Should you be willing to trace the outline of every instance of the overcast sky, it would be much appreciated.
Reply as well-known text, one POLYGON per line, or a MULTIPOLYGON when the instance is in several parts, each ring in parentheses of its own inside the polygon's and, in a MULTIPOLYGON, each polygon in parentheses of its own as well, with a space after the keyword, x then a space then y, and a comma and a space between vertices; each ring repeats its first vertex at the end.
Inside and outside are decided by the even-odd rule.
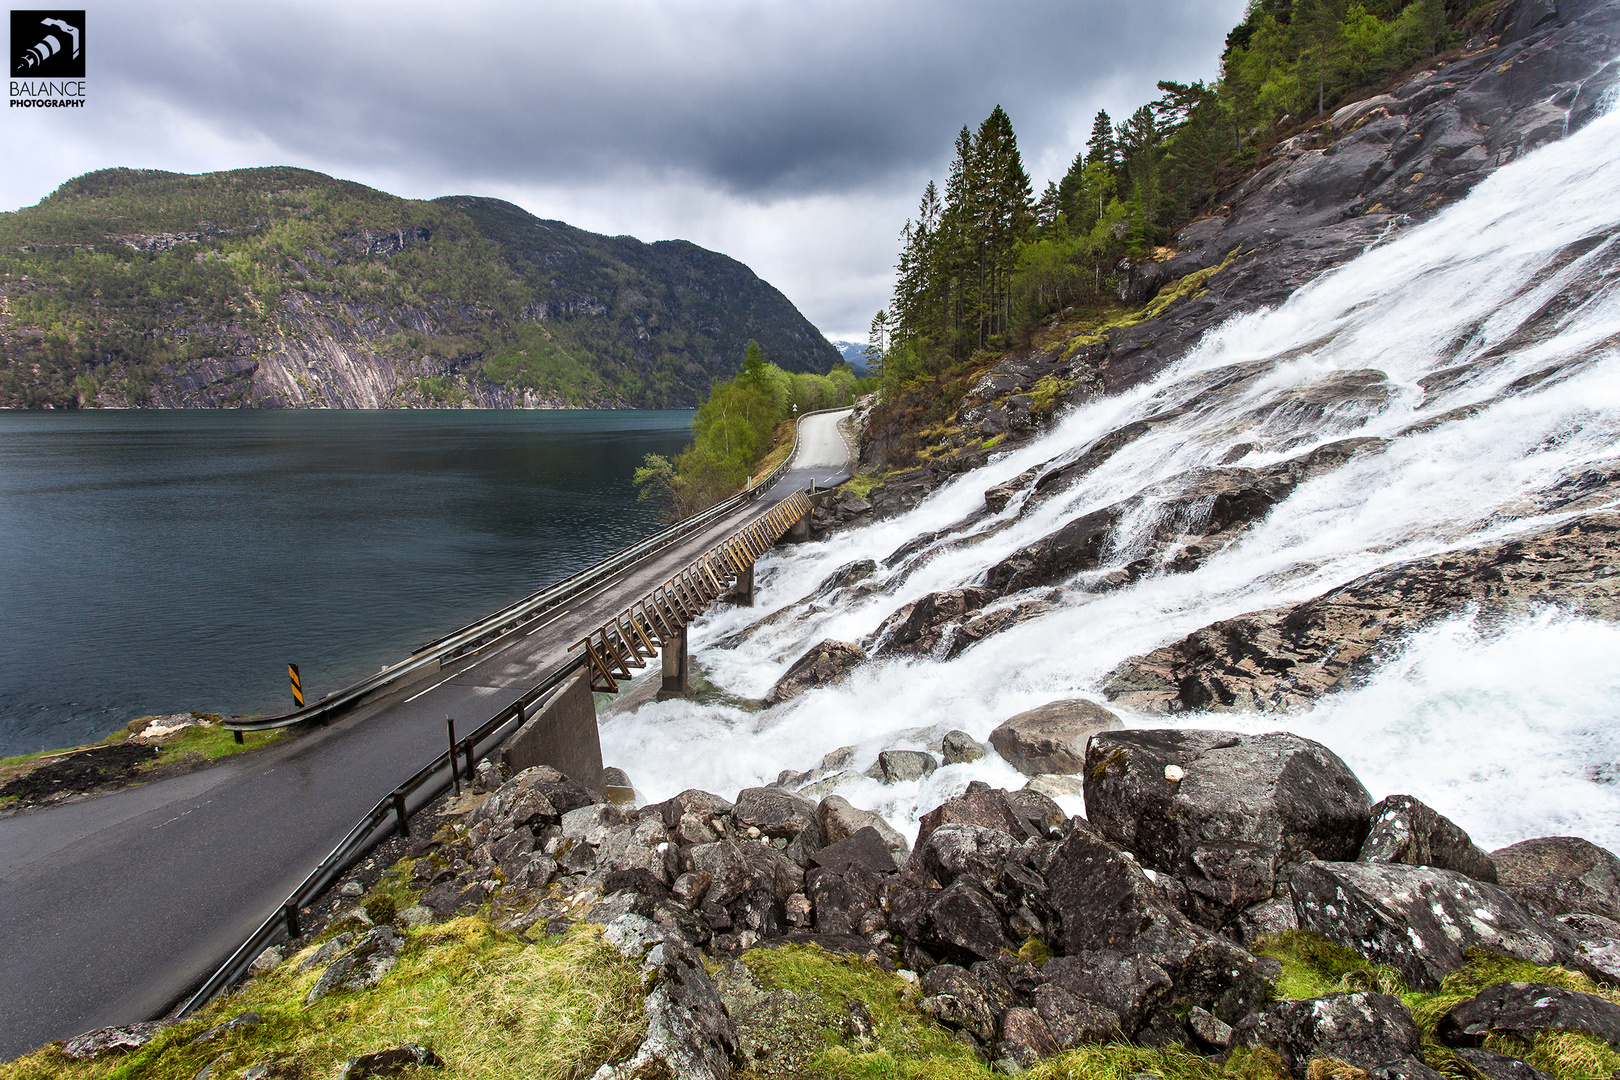
POLYGON ((497 3, 258 0, 251 4, 86 1, 87 107, 82 110, 6 109, 0 130, 0 209, 31 205, 72 175, 118 165, 195 172, 263 165, 301 165, 411 198, 472 193, 505 198, 536 214, 604 233, 687 239, 742 260, 782 291, 829 337, 863 340, 872 314, 887 302, 900 229, 929 179, 943 180, 956 132, 1002 105, 1011 116, 1036 190, 1062 175, 1102 107, 1118 118, 1156 95, 1155 80, 1214 78, 1225 32, 1241 19, 1244 0, 1035 0, 1023 3, 796 0, 586 0, 497 3))

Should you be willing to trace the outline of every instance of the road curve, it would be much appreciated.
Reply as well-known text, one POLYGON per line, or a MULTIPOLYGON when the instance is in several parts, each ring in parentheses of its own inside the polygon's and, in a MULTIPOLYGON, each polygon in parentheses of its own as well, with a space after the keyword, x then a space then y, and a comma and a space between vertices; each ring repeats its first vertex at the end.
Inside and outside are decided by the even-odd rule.
POLYGON ((567 659, 567 647, 700 554, 799 489, 836 483, 848 475, 849 449, 837 426, 846 412, 804 417, 792 470, 762 498, 605 585, 594 594, 487 654, 448 667, 434 684, 408 686, 289 743, 191 775, 0 821, 0 1061, 95 1027, 146 1019, 167 1007, 236 949, 378 800, 443 750, 445 716, 455 716, 464 732, 498 712, 567 659))

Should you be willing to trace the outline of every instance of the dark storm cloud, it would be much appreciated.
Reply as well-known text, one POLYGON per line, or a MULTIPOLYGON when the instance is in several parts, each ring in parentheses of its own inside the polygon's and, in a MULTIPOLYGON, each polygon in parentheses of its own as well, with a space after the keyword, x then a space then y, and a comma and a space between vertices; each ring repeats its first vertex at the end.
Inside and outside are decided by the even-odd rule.
POLYGON ((1024 147, 1068 147, 1117 84, 1192 71, 1212 76, 1221 35, 1241 13, 1241 0, 1143 3, 1041 0, 1021 4, 785 2, 621 2, 578 4, 185 5, 159 2, 95 10, 101 43, 95 66, 102 92, 150 99, 232 138, 248 132, 296 158, 438 176, 481 176, 493 183, 578 186, 641 173, 651 184, 670 176, 753 200, 887 187, 938 165, 962 124, 976 124, 998 102, 1009 109, 1024 147))

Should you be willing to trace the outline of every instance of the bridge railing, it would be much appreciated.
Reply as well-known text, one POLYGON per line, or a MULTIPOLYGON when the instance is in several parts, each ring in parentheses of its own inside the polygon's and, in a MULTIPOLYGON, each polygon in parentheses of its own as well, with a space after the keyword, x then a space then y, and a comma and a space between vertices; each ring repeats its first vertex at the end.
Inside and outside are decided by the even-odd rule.
POLYGON ((476 653, 530 623, 610 581, 614 577, 760 497, 788 472, 798 445, 798 422, 809 416, 844 411, 840 408, 806 412, 796 420, 793 446, 782 463, 766 477, 735 496, 656 533, 495 613, 428 643, 403 660, 302 708, 280 715, 225 721, 224 728, 239 732, 278 729, 302 722, 327 720, 358 705, 361 701, 393 686, 415 682, 435 674, 445 662, 476 653))

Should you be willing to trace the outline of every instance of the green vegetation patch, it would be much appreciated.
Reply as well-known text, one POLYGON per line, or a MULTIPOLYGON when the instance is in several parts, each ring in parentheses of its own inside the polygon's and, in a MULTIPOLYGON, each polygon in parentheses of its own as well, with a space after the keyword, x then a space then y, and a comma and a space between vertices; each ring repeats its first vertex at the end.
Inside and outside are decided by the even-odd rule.
MULTIPOLYGON (((1543 967, 1476 949, 1469 951, 1466 966, 1444 979, 1438 991, 1410 992, 1396 970, 1369 962, 1353 951, 1308 931, 1292 931, 1263 938, 1253 951, 1277 959, 1284 969, 1275 986, 1279 999, 1307 999, 1331 993, 1369 991, 1398 996, 1409 1009, 1423 1034, 1423 1058, 1426 1064, 1454 1080, 1477 1080, 1475 1072, 1435 1037, 1436 1025, 1449 1010, 1491 986, 1506 982, 1536 982, 1597 995, 1620 1004, 1620 993, 1562 967, 1543 967)), ((1620 1055, 1604 1041, 1580 1031, 1541 1033, 1532 1042, 1500 1033, 1486 1039, 1486 1049, 1524 1060, 1559 1080, 1606 1080, 1620 1070, 1620 1055)))
POLYGON ((428 1075, 445 1080, 527 1080, 589 1076, 601 1063, 627 1058, 646 1035, 638 968, 601 940, 600 927, 578 927, 567 935, 529 946, 477 919, 462 919, 410 933, 398 967, 371 991, 331 994, 306 1007, 304 1000, 322 969, 298 972, 298 961, 315 947, 251 981, 233 997, 214 1004, 130 1054, 87 1063, 71 1062, 54 1045, 0 1066, 0 1080, 190 1080, 213 1061, 213 1076, 229 1077, 257 1064, 274 1080, 336 1076, 347 1057, 414 1043, 431 1047, 446 1063, 428 1075), (227 1032, 200 1044, 197 1035, 246 1011, 258 1012, 264 1023, 227 1032))

